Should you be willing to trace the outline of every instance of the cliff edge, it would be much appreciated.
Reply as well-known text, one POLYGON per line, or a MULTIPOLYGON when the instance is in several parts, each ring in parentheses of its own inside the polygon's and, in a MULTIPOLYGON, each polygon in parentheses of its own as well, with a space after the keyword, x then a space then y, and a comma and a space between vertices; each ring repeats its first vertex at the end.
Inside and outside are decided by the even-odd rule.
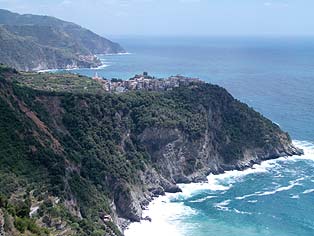
POLYGON ((30 232, 36 235, 43 235, 48 232, 53 235, 122 235, 121 231, 131 221, 140 221, 142 211, 153 198, 168 192, 177 192, 181 190, 175 184, 204 181, 209 173, 219 174, 226 170, 247 168, 264 160, 286 156, 301 155, 302 151, 292 145, 289 135, 268 119, 234 98, 224 89, 218 86, 202 83, 181 86, 170 91, 159 92, 135 91, 118 94, 105 92, 102 88, 102 84, 87 77, 72 75, 21 73, 9 68, 1 67, 0 80, 0 208, 6 217, 8 226, 3 226, 9 235, 18 235, 22 232, 30 232), (38 228, 32 227, 32 221, 38 228))

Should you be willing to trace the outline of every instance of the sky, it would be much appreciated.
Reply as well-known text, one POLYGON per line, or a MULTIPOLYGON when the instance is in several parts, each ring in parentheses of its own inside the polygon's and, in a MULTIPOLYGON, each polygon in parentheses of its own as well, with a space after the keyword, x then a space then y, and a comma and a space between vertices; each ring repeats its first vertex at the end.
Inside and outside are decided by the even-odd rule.
POLYGON ((82 25, 103 36, 108 35, 112 36, 127 35, 190 36, 239 36, 243 35, 247 36, 290 35, 314 35, 314 0, 0 0, 0 8, 9 10, 20 13, 28 13, 53 16, 82 25))

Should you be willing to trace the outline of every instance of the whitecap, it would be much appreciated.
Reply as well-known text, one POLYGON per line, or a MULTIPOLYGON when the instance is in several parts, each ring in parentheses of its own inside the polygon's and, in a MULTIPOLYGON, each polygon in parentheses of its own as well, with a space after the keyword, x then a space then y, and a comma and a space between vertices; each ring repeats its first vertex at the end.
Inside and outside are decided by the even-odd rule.
POLYGON ((248 194, 243 196, 237 197, 234 199, 241 200, 251 197, 256 196, 257 196, 263 192, 258 191, 260 192, 256 192, 252 194, 248 194))
POLYGON ((308 194, 314 192, 314 189, 309 189, 307 190, 306 190, 302 193, 304 194, 308 194))
POLYGON ((246 202, 251 203, 257 203, 259 201, 257 200, 249 200, 246 202))
POLYGON ((283 178, 284 176, 283 175, 279 173, 280 174, 278 174, 272 177, 277 178, 283 178))
POLYGON ((125 52, 123 53, 112 53, 100 54, 96 55, 97 57, 102 56, 121 56, 126 55, 130 55, 134 54, 130 52, 125 52))
POLYGON ((111 66, 107 64, 103 64, 99 66, 94 68, 91 68, 91 70, 100 70, 108 67, 111 66))
POLYGON ((241 211, 234 208, 233 210, 238 214, 252 215, 252 213, 251 212, 241 211))
POLYGON ((230 210, 227 206, 230 204, 231 200, 227 200, 217 203, 215 203, 213 204, 215 208, 219 209, 217 210, 226 211, 230 211, 230 210))
POLYGON ((277 193, 279 192, 286 191, 287 191, 295 187, 296 186, 298 186, 303 185, 299 182, 305 179, 306 178, 302 177, 300 178, 299 178, 293 181, 289 181, 289 184, 291 185, 286 186, 282 186, 278 188, 271 191, 266 191, 259 194, 256 195, 258 196, 272 195, 277 193))
POLYGON ((261 196, 272 195, 278 193, 278 192, 287 191, 291 189, 295 186, 297 185, 295 184, 293 184, 288 186, 282 187, 281 187, 272 191, 266 191, 262 193, 257 195, 257 196, 261 196))
POLYGON ((189 202, 194 203, 200 203, 205 201, 209 199, 217 198, 217 196, 208 196, 200 199, 194 200, 189 201, 189 202))

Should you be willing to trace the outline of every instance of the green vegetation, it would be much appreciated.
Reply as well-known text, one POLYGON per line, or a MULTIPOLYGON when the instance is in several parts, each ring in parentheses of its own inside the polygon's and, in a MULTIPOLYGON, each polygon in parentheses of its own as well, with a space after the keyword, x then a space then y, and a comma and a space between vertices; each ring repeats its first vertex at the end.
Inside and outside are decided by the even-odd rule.
POLYGON ((68 66, 89 67, 96 67, 102 63, 94 56, 95 54, 124 52, 120 45, 112 42, 90 31, 72 23, 63 21, 53 17, 30 15, 21 15, 0 9, 0 62, 7 64, 19 70, 25 70, 25 71, 42 69, 65 68, 68 66))
POLYGON ((66 73, 61 74, 49 73, 21 73, 20 76, 15 77, 14 80, 17 84, 21 84, 23 87, 26 86, 33 89, 38 90, 54 92, 63 92, 65 91, 69 93, 94 93, 92 94, 104 93, 104 90, 102 89, 102 85, 98 82, 84 76, 74 74, 66 73))
MULTIPOLYGON (((166 96, 170 98, 178 107, 179 103, 185 109, 173 110, 171 109, 174 114, 189 114, 192 118, 186 121, 182 127, 186 129, 189 134, 194 138, 198 137, 205 129, 205 125, 208 124, 210 130, 214 132, 216 141, 219 145, 219 150, 220 154, 224 159, 226 163, 234 163, 238 159, 243 157, 243 150, 253 148, 269 149, 268 147, 277 147, 281 142, 279 134, 282 133, 279 126, 264 117, 259 113, 255 111, 247 105, 235 99, 224 89, 218 86, 208 84, 192 89, 183 87, 173 92, 168 93, 166 96), (217 123, 212 122, 218 115, 222 121, 217 128, 217 123), (209 110, 211 115, 209 122, 207 114, 209 110)), ((284 134, 285 136, 289 138, 289 134, 284 134)))
POLYGON ((0 63, 0 73, 4 74, 5 73, 16 74, 18 73, 17 70, 12 68, 0 63))
POLYGON ((34 235, 42 236, 49 235, 50 233, 48 229, 40 227, 36 222, 35 219, 31 219, 29 216, 30 210, 30 199, 25 196, 23 197, 23 201, 17 202, 14 205, 9 202, 8 198, 4 195, 0 195, 0 208, 4 210, 5 214, 5 222, 4 228, 7 228, 7 232, 8 230, 9 232, 11 223, 8 217, 9 214, 14 220, 14 225, 18 232, 23 234, 27 231, 31 232, 33 236, 34 235))
MULTIPOLYGON (((236 100, 222 88, 207 84, 202 84, 179 88, 166 92, 131 92, 119 94, 104 93, 99 84, 91 79, 77 75, 65 74, 18 73, 0 65, 0 208, 8 215, 6 229, 13 233, 15 229, 20 233, 30 232, 35 235, 58 235, 62 232, 66 235, 102 235, 106 232, 121 235, 113 222, 103 222, 101 216, 114 214, 110 205, 113 200, 122 196, 128 196, 133 186, 145 189, 139 174, 154 166, 158 172, 158 167, 139 138, 144 131, 153 127, 180 130, 192 144, 203 137, 210 131, 213 141, 224 164, 231 164, 243 157, 244 150, 251 148, 269 149, 281 144, 280 136, 285 135, 277 126, 246 105, 236 100), (38 206, 37 213, 30 217, 30 206, 38 206)), ((197 165, 192 156, 187 165, 197 165)))

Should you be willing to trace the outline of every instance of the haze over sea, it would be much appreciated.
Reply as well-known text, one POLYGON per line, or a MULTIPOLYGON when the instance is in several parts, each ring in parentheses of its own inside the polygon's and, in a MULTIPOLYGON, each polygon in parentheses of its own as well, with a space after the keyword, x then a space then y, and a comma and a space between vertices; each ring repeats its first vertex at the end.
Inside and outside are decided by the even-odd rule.
POLYGON ((145 221, 131 225, 125 235, 130 236, 153 235, 178 236, 264 236, 268 235, 285 236, 314 236, 314 230, 314 99, 314 38, 278 37, 255 38, 251 37, 205 38, 189 38, 124 37, 115 39, 132 54, 99 56, 106 66, 99 69, 81 69, 73 71, 86 75, 93 76, 96 70, 103 77, 128 79, 134 75, 146 71, 157 77, 163 77, 179 74, 200 78, 208 82, 223 86, 235 97, 248 104, 279 125, 290 134, 296 145, 304 149, 306 154, 302 157, 283 158, 265 162, 255 168, 241 172, 233 171, 217 176, 208 176, 209 182, 205 184, 195 184, 181 185, 184 193, 168 195, 155 200, 144 214, 152 217, 152 222, 145 221))

